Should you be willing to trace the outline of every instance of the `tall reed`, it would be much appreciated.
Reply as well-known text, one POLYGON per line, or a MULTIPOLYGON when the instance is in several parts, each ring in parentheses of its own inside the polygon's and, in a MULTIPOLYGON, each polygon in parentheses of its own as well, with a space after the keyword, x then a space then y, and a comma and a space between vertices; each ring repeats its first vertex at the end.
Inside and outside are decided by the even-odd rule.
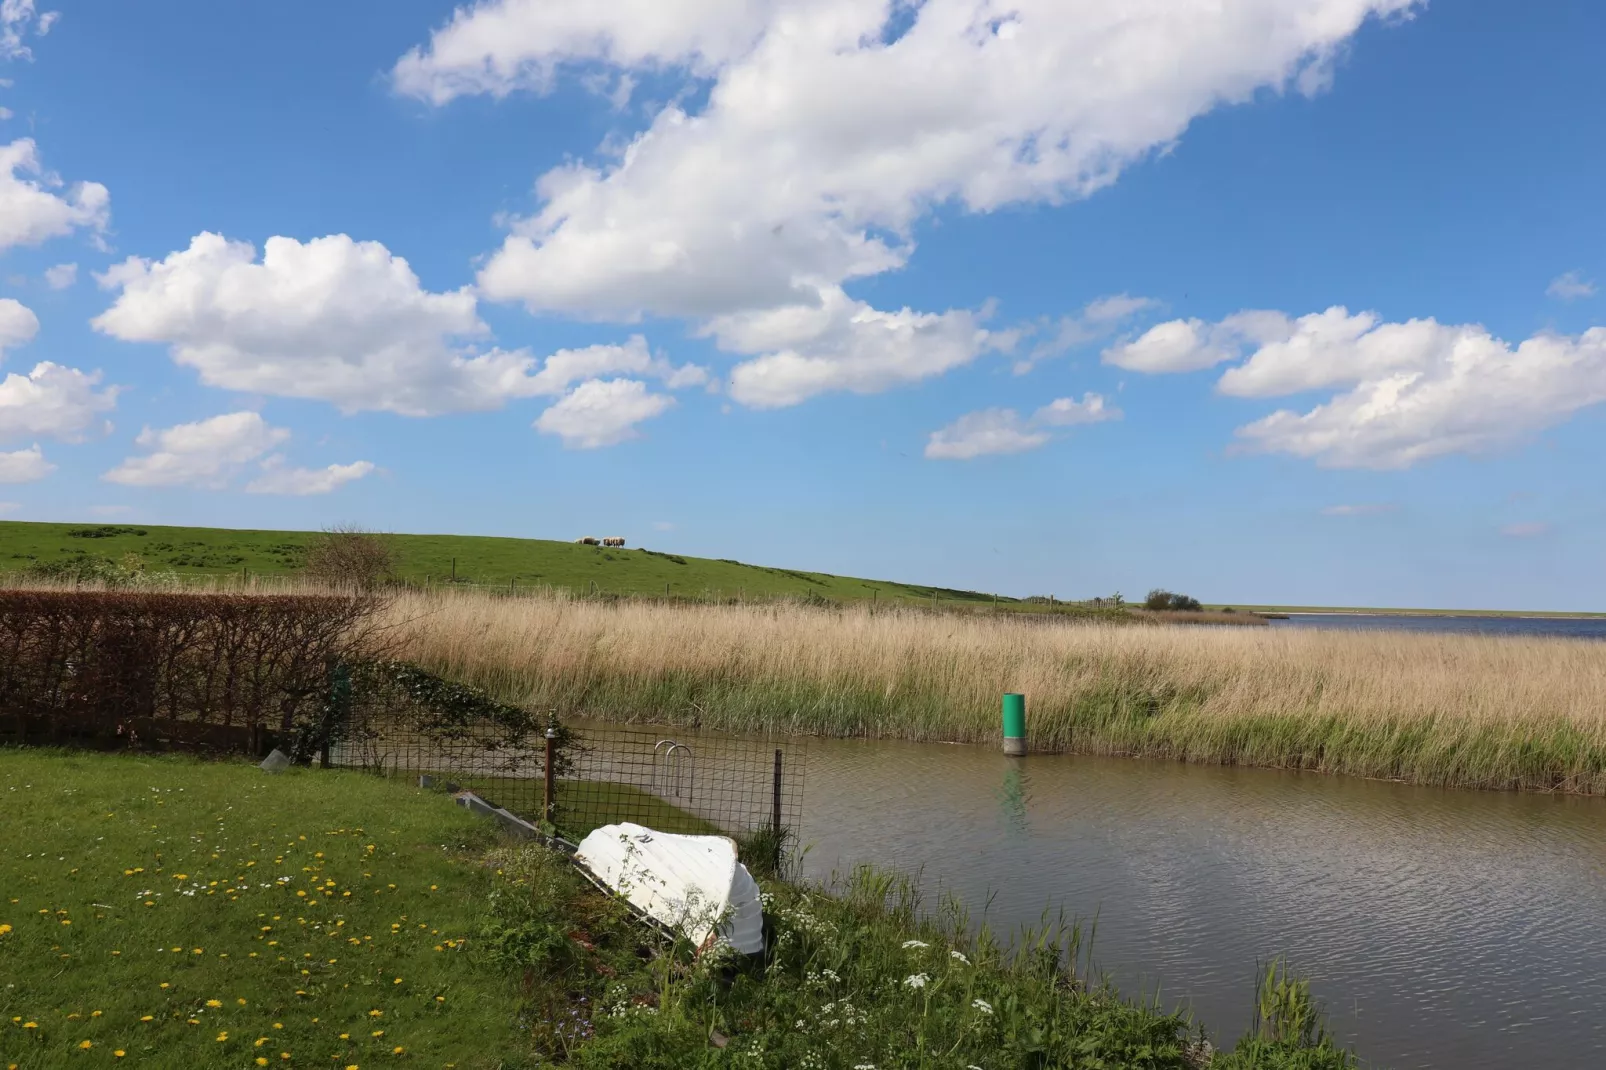
POLYGON ((1034 748, 1299 768, 1446 785, 1606 794, 1606 644, 1560 639, 1381 632, 1046 623, 1000 617, 944 616, 870 607, 821 609, 792 605, 686 606, 446 593, 403 593, 390 602, 389 617, 404 656, 512 702, 596 718, 697 722, 720 729, 983 742, 999 737, 998 696, 1008 689, 1028 694, 1030 739, 1034 748))

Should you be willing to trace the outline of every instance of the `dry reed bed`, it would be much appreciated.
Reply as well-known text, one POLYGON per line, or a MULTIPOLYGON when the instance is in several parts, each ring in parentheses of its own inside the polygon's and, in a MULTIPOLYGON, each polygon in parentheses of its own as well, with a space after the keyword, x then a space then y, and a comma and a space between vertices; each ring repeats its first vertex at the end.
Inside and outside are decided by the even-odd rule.
POLYGON ((1032 741, 1038 748, 1302 768, 1452 785, 1606 793, 1606 644, 1560 639, 1281 629, 1069 624, 859 608, 827 611, 799 606, 690 606, 413 592, 396 597, 389 611, 404 654, 441 673, 484 686, 504 700, 592 717, 633 720, 691 720, 723 729, 972 741, 997 739, 999 693, 1017 689, 1028 695, 1032 741))

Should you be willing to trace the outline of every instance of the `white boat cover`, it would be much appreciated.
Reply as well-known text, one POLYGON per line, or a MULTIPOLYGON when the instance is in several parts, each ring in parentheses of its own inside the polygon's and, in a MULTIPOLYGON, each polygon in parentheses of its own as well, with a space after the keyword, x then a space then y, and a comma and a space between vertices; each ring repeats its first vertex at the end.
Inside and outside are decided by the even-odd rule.
POLYGON ((631 823, 601 826, 583 839, 574 856, 596 879, 660 924, 682 931, 700 950, 717 934, 743 954, 755 954, 763 951, 762 908, 757 884, 737 857, 737 845, 728 837, 664 833, 631 823))

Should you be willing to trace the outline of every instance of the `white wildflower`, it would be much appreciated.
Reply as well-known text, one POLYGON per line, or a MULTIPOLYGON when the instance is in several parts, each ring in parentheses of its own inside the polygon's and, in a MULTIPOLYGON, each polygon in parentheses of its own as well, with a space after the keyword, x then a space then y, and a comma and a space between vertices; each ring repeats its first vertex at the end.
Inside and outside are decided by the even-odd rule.
POLYGON ((924 949, 930 946, 927 943, 919 940, 912 939, 905 941, 902 945, 903 949, 924 949))
POLYGON ((975 998, 972 1003, 973 1008, 985 1014, 990 1015, 993 1013, 993 1008, 988 1002, 979 998, 975 998))
POLYGON ((950 957, 965 965, 970 965, 970 962, 966 956, 961 952, 957 950, 950 950, 950 957))
POLYGON ((905 986, 914 989, 920 989, 924 987, 930 979, 928 975, 924 973, 918 973, 909 976, 903 982, 905 986))

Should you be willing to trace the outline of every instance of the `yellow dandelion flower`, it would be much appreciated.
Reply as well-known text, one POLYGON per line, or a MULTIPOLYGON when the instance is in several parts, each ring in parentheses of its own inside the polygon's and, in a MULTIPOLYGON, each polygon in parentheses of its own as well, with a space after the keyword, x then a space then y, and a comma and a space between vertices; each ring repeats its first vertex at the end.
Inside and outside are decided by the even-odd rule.
POLYGON ((403 1054, 405 1050, 403 1046, 399 1046, 393 1047, 393 1054, 403 1054))
POLYGON ((122 1049, 118 1049, 113 1052, 115 1058, 120 1058, 125 1057, 126 1051, 122 1049))
POLYGON ((349 1033, 343 1033, 339 1035, 339 1039, 345 1040, 349 1040, 350 1036, 349 1033))
POLYGON ((179 880, 183 880, 188 879, 188 875, 183 873, 173 874, 173 879, 179 880))
POLYGON ((30 1021, 23 1024, 23 1029, 37 1029, 38 1027, 37 1022, 30 1021))
POLYGON ((292 1057, 289 1052, 281 1052, 280 1055, 281 1060, 288 1060, 292 1057))
POLYGON ((91 1012, 91 1018, 97 1018, 102 1016, 103 1012, 99 1010, 95 1010, 91 1012))
POLYGON ((399 984, 403 983, 403 979, 399 977, 396 977, 393 982, 395 984, 399 984))
POLYGON ((9 924, 0 924, 0 935, 7 935, 13 931, 13 927, 9 924))
POLYGON ((224 1042, 228 1040, 229 1034, 225 1031, 218 1033, 216 1038, 217 1042, 224 1042))
POLYGON ((140 1022, 148 1022, 153 1020, 153 1016, 149 1015, 145 1015, 140 1018, 140 1022))
POLYGON ((260 1038, 259 1038, 254 1042, 254 1046, 259 1048, 267 1042, 268 1038, 265 1036, 260 1038))
POLYGON ((241 1006, 247 1005, 247 1000, 243 998, 237 998, 237 1004, 241 1006))
POLYGON ((166 989, 170 987, 170 983, 164 982, 159 984, 159 988, 166 989))
POLYGON ((374 1030, 371 1035, 376 1038, 381 1037, 385 1034, 383 1030, 374 1030))
POLYGON ((272 1028, 279 1030, 284 1029, 282 1023, 274 1022, 272 1028))
POLYGON ((269 1060, 265 1057, 258 1056, 254 1061, 256 1066, 265 1066, 269 1065, 269 1060))
POLYGON ((369 1017, 383 1017, 383 1011, 378 1009, 374 1009, 369 1012, 369 1017))
POLYGON ((211 999, 206 1001, 206 1006, 214 1009, 222 1007, 222 1002, 217 999, 211 999))
POLYGON ((93 1047, 92 1041, 86 1039, 79 1044, 79 1048, 83 1050, 87 1050, 93 1047))

